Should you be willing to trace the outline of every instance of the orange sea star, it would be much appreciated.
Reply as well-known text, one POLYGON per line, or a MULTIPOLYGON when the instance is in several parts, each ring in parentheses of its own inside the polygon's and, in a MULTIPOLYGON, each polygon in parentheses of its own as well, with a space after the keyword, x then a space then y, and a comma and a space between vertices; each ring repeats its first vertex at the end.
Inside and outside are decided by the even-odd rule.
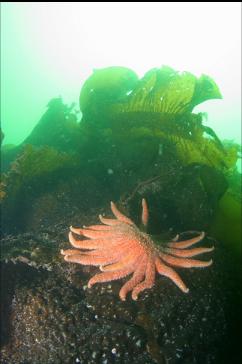
MULTIPOLYGON (((136 226, 132 220, 121 213, 113 202, 111 202, 111 210, 117 219, 110 219, 99 215, 99 218, 103 225, 93 225, 88 227, 78 228, 70 227, 69 240, 74 249, 61 250, 61 253, 67 262, 98 266, 102 272, 95 275, 89 280, 88 285, 89 288, 96 283, 101 282, 105 282, 120 279, 133 273, 132 277, 123 285, 119 293, 121 300, 125 300, 128 292, 132 291, 132 299, 136 300, 140 292, 154 285, 156 272, 169 278, 186 294, 189 290, 180 277, 171 266, 188 268, 195 267, 206 267, 212 265, 212 260, 208 261, 203 261, 191 259, 191 257, 204 253, 212 251, 215 247, 205 248, 198 248, 186 249, 197 243, 203 239, 205 234, 202 231, 199 235, 188 240, 178 241, 178 237, 167 243, 157 246, 148 234, 142 231, 136 226), (75 234, 89 238, 84 240, 76 240, 75 234)), ((145 199, 142 199, 142 223, 145 229, 148 222, 148 207, 145 199)))

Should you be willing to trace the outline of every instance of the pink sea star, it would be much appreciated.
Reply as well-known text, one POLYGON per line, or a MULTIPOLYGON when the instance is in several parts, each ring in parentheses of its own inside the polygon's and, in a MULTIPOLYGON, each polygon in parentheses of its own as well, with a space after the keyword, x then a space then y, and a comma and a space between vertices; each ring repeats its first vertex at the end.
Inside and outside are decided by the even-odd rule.
MULTIPOLYGON (((95 275, 89 280, 88 285, 89 288, 96 283, 101 282, 106 282, 119 279, 129 275, 133 273, 132 277, 123 285, 119 293, 121 300, 125 300, 128 292, 132 291, 132 299, 136 300, 140 292, 154 285, 156 272, 169 278, 186 294, 189 290, 176 272, 171 266, 188 268, 195 267, 206 267, 212 265, 212 260, 206 261, 191 259, 191 257, 204 253, 212 251, 215 247, 205 248, 198 248, 186 249, 199 242, 206 236, 203 231, 197 236, 185 241, 177 241, 178 237, 167 243, 157 246, 148 234, 142 231, 136 226, 132 220, 121 213, 113 202, 111 202, 111 209, 116 219, 105 218, 99 214, 99 218, 103 225, 94 225, 82 228, 76 228, 70 227, 69 240, 72 246, 78 249, 72 249, 62 250, 61 253, 67 262, 98 266, 102 272, 95 275), (85 237, 90 239, 79 240, 75 239, 75 234, 85 237)), ((148 207, 145 199, 142 199, 142 223, 145 228, 148 222, 148 207)))

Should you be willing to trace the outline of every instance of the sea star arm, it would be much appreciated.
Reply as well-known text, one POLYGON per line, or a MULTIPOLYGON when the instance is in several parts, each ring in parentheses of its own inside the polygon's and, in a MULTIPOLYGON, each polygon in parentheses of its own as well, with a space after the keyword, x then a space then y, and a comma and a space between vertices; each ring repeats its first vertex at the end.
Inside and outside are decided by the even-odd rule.
POLYGON ((141 219, 144 226, 147 227, 148 224, 149 214, 147 203, 145 199, 143 197, 142 202, 142 215, 141 219))
POLYGON ((130 225, 134 225, 133 221, 120 212, 116 206, 112 201, 111 203, 111 209, 116 218, 120 221, 130 225))
POLYGON ((154 285, 155 277, 155 267, 154 260, 150 257, 149 256, 147 263, 145 273, 145 277, 144 281, 140 283, 133 289, 132 294, 132 298, 133 300, 137 300, 139 294, 144 290, 148 288, 150 288, 154 285))
POLYGON ((74 248, 85 249, 102 249, 108 247, 110 247, 110 240, 101 238, 102 239, 93 239, 77 240, 73 235, 71 231, 69 234, 69 240, 72 246, 76 247, 74 248))
POLYGON ((106 231, 110 231, 114 228, 112 226, 104 225, 93 225, 86 227, 85 225, 84 228, 87 228, 89 230, 106 231))
POLYGON ((210 252, 214 250, 214 247, 209 247, 211 248, 197 248, 186 250, 177 249, 173 248, 162 248, 162 250, 166 253, 179 257, 187 258, 192 257, 205 253, 210 252))
POLYGON ((82 235, 82 231, 81 233, 82 229, 78 228, 74 228, 73 226, 70 226, 70 231, 78 235, 82 235))
POLYGON ((171 265, 185 268, 202 267, 207 267, 211 265, 213 260, 205 261, 198 260, 186 258, 180 258, 169 255, 164 253, 159 253, 160 257, 167 263, 171 265))
POLYGON ((61 254, 65 256, 76 255, 80 255, 80 251, 76 249, 67 249, 65 250, 61 249, 61 254))
POLYGON ((127 293, 133 290, 133 288, 143 280, 145 273, 146 266, 147 262, 147 256, 145 255, 135 266, 134 273, 131 279, 126 282, 122 287, 119 293, 120 298, 124 301, 126 298, 127 293))
MULTIPOLYGON (((83 228, 84 229, 79 229, 79 235, 83 235, 84 236, 92 239, 101 238, 111 238, 116 237, 120 235, 119 232, 110 230, 99 231, 95 230, 91 230, 83 228)), ((76 232, 72 229, 72 230, 74 233, 76 232)))
POLYGON ((99 273, 95 275, 89 280, 88 284, 88 288, 91 288, 94 284, 98 283, 111 281, 120 279, 132 273, 133 271, 133 267, 129 267, 119 271, 99 273))
POLYGON ((102 223, 106 225, 113 226, 120 224, 120 221, 116 219, 114 219, 106 218, 101 215, 99 215, 99 218, 102 223))
POLYGON ((176 242, 168 242, 166 245, 167 247, 174 248, 182 249, 187 248, 199 242, 204 238, 205 234, 206 233, 202 232, 201 233, 199 236, 186 240, 180 242, 174 241, 176 242))
POLYGON ((110 264, 116 261, 120 258, 116 257, 107 257, 93 256, 82 254, 75 254, 77 255, 72 254, 70 255, 64 255, 64 257, 65 261, 69 262, 76 263, 84 265, 90 265, 97 266, 101 265, 110 264))
POLYGON ((184 293, 188 293, 189 291, 185 284, 180 277, 175 271, 175 270, 170 267, 169 267, 162 262, 161 261, 159 258, 156 258, 155 264, 158 273, 165 276, 173 281, 184 293))
POLYGON ((125 239, 121 239, 114 242, 110 241, 106 246, 102 246, 102 248, 97 247, 95 250, 92 250, 84 253, 88 255, 102 255, 109 256, 114 255, 123 256, 123 253, 130 252, 128 251, 136 248, 135 244, 132 240, 130 241, 126 241, 125 239))

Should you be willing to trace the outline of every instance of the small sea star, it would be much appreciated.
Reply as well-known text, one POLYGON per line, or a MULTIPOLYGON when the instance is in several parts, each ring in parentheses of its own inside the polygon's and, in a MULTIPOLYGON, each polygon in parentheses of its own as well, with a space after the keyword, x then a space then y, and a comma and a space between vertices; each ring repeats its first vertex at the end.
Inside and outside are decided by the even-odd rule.
MULTIPOLYGON (((136 300, 140 292, 154 285, 156 272, 169 278, 186 294, 189 290, 174 269, 169 266, 174 266, 187 268, 196 267, 206 267, 212 265, 212 260, 206 261, 191 259, 191 257, 204 253, 212 251, 215 247, 205 248, 198 248, 186 249, 199 242, 206 236, 203 231, 199 235, 188 240, 178 241, 178 236, 170 242, 157 246, 148 234, 142 231, 136 226, 132 220, 121 213, 113 202, 111 202, 111 210, 117 219, 110 219, 99 215, 99 218, 103 225, 93 225, 88 227, 78 228, 70 227, 69 240, 74 249, 61 250, 61 253, 67 262, 98 266, 102 272, 95 275, 89 280, 88 285, 89 288, 96 283, 101 282, 108 282, 114 280, 120 279, 133 273, 132 277, 123 285, 119 293, 121 300, 125 300, 128 292, 132 291, 132 299, 136 300), (79 240, 75 239, 76 234, 90 239, 79 240)), ((146 200, 142 198, 142 225, 146 228, 149 215, 146 200)))

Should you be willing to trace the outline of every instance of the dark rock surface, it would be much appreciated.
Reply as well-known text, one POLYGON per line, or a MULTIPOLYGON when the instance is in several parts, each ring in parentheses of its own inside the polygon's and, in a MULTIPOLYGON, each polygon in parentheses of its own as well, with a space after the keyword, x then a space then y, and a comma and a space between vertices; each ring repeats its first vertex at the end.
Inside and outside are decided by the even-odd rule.
POLYGON ((142 293, 137 301, 132 301, 129 295, 126 302, 119 301, 118 293, 123 281, 119 281, 102 284, 87 289, 87 282, 96 269, 63 262, 59 252, 60 248, 66 246, 67 229, 64 223, 53 227, 48 231, 37 231, 16 236, 5 236, 2 245, 2 297, 1 316, 2 320, 1 341, 1 364, 69 363, 96 364, 121 363, 148 364, 239 363, 239 337, 238 333, 241 296, 240 277, 241 269, 239 264, 224 246, 207 238, 202 244, 208 246, 214 243, 216 248, 212 255, 214 263, 211 267, 204 269, 177 269, 191 291, 185 295, 169 279, 157 275, 155 287, 142 293))

